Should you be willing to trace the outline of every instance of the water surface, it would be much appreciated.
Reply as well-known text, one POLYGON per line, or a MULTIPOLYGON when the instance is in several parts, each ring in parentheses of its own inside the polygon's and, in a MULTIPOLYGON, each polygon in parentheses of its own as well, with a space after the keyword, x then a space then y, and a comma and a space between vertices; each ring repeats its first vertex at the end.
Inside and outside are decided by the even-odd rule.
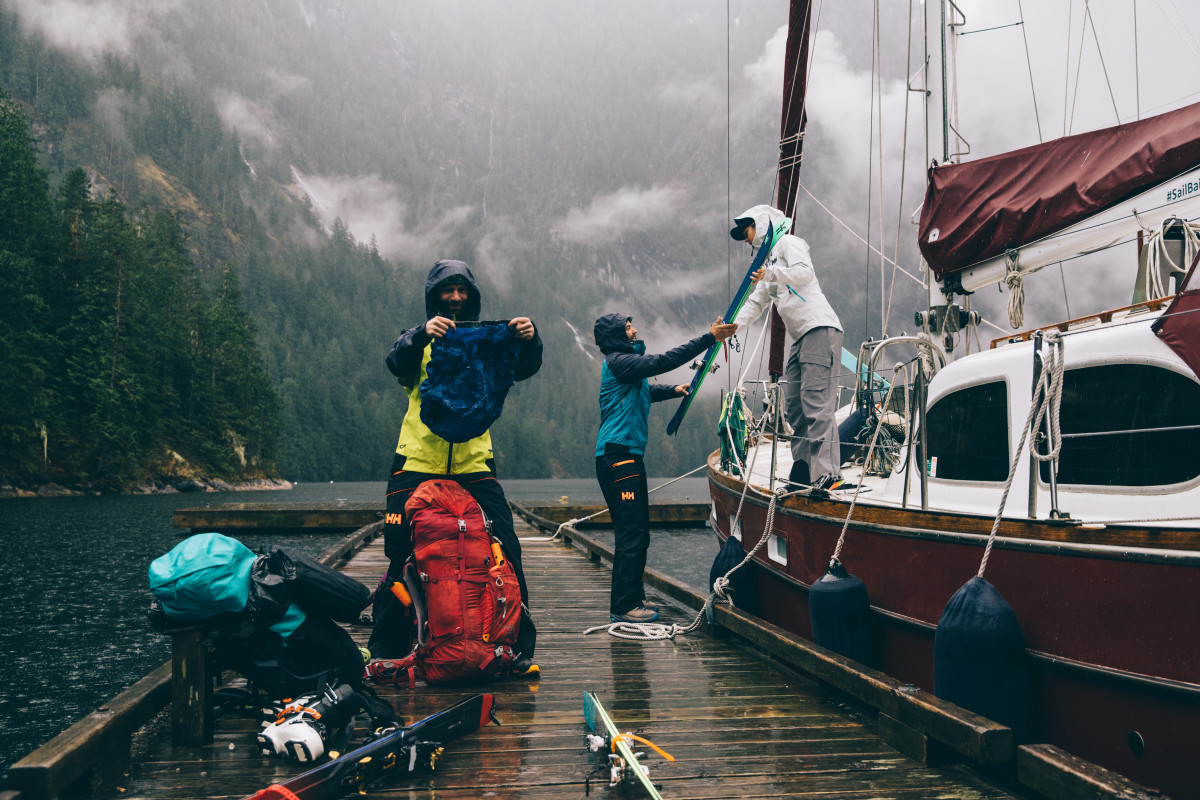
MULTIPOLYGON (((383 502, 384 483, 301 483, 289 491, 14 499, 0 499, 0 621, 0 776, 16 761, 170 658, 168 638, 151 631, 144 615, 151 598, 146 579, 148 564, 180 541, 184 533, 170 524, 174 509, 238 502, 322 503, 327 502, 383 502)), ((694 586, 703 586, 717 546, 711 532, 654 530, 648 564, 694 586)), ((531 504, 602 504, 598 483, 589 479, 504 481, 509 498, 531 504)), ((652 495, 653 502, 708 502, 706 480, 688 477, 652 495)), ((336 540, 329 534, 310 533, 271 537, 269 541, 319 555, 336 540)), ((261 535, 248 534, 241 540, 253 549, 268 541, 261 535)))

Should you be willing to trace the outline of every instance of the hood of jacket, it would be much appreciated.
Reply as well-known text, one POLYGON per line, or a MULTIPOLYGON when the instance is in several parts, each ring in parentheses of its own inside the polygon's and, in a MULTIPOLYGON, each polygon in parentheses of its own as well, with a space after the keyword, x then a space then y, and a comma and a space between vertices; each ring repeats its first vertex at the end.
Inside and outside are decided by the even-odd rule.
POLYGON ((468 289, 468 299, 457 319, 464 321, 478 320, 481 309, 481 295, 474 276, 466 263, 456 260, 440 260, 432 267, 427 278, 425 293, 427 318, 441 315, 437 300, 437 291, 452 279, 463 279, 468 289))
POLYGON ((644 351, 644 342, 628 340, 625 331, 625 324, 632 319, 629 315, 617 313, 609 313, 600 317, 595 321, 594 330, 594 339, 602 354, 621 353, 639 354, 644 351))
POLYGON ((736 217, 735 222, 748 218, 753 220, 755 228, 755 236, 751 246, 757 249, 762 243, 770 226, 773 225, 777 236, 787 232, 790 228, 792 220, 784 215, 782 211, 772 206, 763 204, 752 207, 736 217))

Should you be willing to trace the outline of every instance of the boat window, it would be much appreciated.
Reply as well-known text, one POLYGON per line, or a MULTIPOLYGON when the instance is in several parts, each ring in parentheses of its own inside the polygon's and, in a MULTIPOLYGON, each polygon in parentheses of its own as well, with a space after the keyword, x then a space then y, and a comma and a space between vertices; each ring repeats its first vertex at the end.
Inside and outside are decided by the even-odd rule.
MULTIPOLYGON (((1195 456, 1200 447, 1200 416, 1200 383, 1176 372, 1144 364, 1119 364, 1072 369, 1064 373, 1060 425, 1063 437, 1058 476, 1059 484, 1114 486, 1156 486, 1187 482, 1200 475, 1200 460, 1195 456)), ((1049 481, 1049 464, 1041 462, 1041 481, 1049 481)))
POLYGON ((929 409, 926 420, 930 475, 939 479, 983 481, 1005 481, 1009 468, 1009 446, 1007 385, 1001 381, 974 386, 955 392, 940 399, 929 409))

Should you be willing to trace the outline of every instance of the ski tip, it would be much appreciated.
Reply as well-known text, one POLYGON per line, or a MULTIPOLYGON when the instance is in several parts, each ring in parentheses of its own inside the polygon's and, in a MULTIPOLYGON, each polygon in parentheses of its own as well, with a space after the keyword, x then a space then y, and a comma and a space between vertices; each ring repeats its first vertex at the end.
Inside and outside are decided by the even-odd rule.
POLYGON ((590 691, 585 691, 582 693, 583 701, 583 707, 585 722, 590 730, 596 731, 596 715, 595 713, 597 701, 590 691))

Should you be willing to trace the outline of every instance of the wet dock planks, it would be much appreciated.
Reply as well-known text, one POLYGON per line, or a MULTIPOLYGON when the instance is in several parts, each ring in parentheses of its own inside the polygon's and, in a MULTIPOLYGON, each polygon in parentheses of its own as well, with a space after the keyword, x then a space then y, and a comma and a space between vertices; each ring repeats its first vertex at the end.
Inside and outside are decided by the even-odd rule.
MULTIPOLYGON (((621 729, 647 737, 677 758, 673 764, 649 755, 650 774, 665 798, 1012 798, 962 767, 928 768, 908 759, 881 741, 870 719, 804 678, 784 673, 733 645, 703 636, 682 637, 673 642, 629 642, 599 632, 583 637, 583 629, 606 623, 610 570, 562 543, 526 539, 523 558, 539 633, 537 660, 542 669, 540 680, 513 679, 476 687, 425 687, 381 690, 405 719, 418 719, 476 690, 493 691, 503 726, 491 726, 449 745, 435 770, 404 776, 368 795, 377 798, 645 798, 640 786, 610 789, 600 757, 583 750, 582 690, 595 691, 621 729)), ((296 763, 259 757, 252 737, 257 725, 247 718, 227 717, 218 721, 215 742, 202 748, 171 748, 165 736, 150 742, 117 795, 123 798, 241 798, 302 771, 296 763)), ((351 560, 344 571, 373 587, 386 566, 380 539, 351 560)), ((662 604, 667 621, 690 622, 693 613, 662 604)), ((365 644, 368 629, 354 626, 352 633, 365 644)), ((533 534, 518 519, 518 535, 533 534)))

